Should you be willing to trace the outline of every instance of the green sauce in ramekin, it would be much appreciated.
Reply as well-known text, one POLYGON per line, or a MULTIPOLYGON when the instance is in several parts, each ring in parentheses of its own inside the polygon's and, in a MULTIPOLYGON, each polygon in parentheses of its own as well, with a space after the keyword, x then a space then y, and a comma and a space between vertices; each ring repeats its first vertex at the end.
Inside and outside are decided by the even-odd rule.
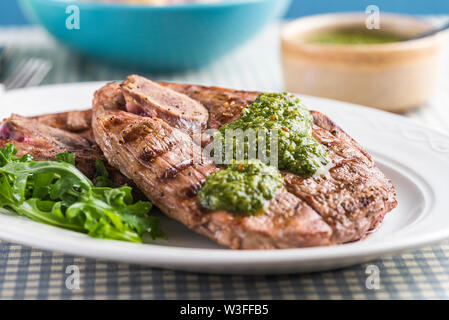
POLYGON ((317 44, 336 45, 355 45, 378 44, 391 43, 401 41, 403 37, 388 32, 376 30, 362 29, 342 29, 338 30, 335 30, 316 32, 305 38, 305 42, 317 44))

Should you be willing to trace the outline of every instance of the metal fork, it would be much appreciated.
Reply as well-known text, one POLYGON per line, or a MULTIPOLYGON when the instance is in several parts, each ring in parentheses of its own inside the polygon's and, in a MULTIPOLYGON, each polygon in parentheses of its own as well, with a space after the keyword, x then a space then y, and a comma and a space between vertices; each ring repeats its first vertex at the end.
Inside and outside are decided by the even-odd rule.
POLYGON ((21 61, 14 71, 6 79, 3 83, 5 90, 9 90, 14 89, 35 86, 42 82, 45 77, 52 68, 52 64, 50 61, 38 58, 31 58, 26 60, 21 61))

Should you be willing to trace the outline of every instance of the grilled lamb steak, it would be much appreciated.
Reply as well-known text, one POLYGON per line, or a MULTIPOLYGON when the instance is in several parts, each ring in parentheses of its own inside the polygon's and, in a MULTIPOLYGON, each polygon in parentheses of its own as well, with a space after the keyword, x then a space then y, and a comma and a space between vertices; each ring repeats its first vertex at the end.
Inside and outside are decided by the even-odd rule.
POLYGON ((348 135, 323 114, 312 111, 314 121, 313 136, 326 147, 333 165, 328 176, 307 178, 284 172, 286 189, 273 198, 264 215, 242 217, 223 211, 212 212, 201 207, 196 193, 204 183, 206 176, 220 169, 208 159, 198 158, 201 151, 200 146, 192 142, 191 127, 218 128, 237 119, 244 107, 255 100, 259 93, 192 85, 155 83, 138 76, 131 76, 123 83, 111 83, 97 91, 94 98, 92 123, 95 139, 110 163, 135 182, 145 195, 167 215, 180 221, 193 230, 207 236, 221 244, 237 249, 287 248, 337 244, 358 240, 377 227, 385 215, 396 206, 394 189, 391 183, 375 165, 370 156, 348 135), (171 101, 191 106, 195 115, 189 114, 184 118, 182 112, 173 116, 171 101), (142 98, 132 100, 132 105, 127 104, 130 96, 138 96, 142 98), (137 78, 139 86, 128 86, 129 82, 136 82, 137 78), (202 105, 207 111, 207 115, 198 105, 202 105))
MULTIPOLYGON (((102 152, 95 143, 91 128, 91 121, 92 113, 90 109, 85 111, 75 111, 27 118, 16 115, 12 115, 0 124, 0 146, 2 147, 9 142, 13 143, 18 149, 18 156, 29 154, 33 155, 34 159, 40 161, 51 160, 55 160, 57 154, 64 152, 70 152, 76 154, 76 167, 91 179, 95 179, 96 173, 96 167, 95 163, 96 159, 103 160, 110 175, 115 184, 121 186, 127 184, 134 187, 134 183, 121 174, 120 171, 108 165, 107 161, 104 157, 102 152)), ((140 193, 136 193, 140 198, 143 197, 140 193)))
POLYGON ((47 114, 33 117, 29 117, 29 119, 34 119, 41 123, 49 126, 55 128, 75 133, 91 132, 91 127, 92 109, 80 111, 74 111, 51 114, 47 114))
POLYGON ((56 155, 63 152, 76 152, 77 165, 80 170, 89 177, 93 177, 95 168, 95 164, 91 165, 91 161, 95 162, 95 158, 101 158, 101 151, 85 137, 86 132, 79 134, 52 127, 36 120, 15 115, 11 115, 11 117, 3 121, 0 128, 0 144, 3 145, 11 141, 18 149, 18 155, 29 154, 33 155, 36 160, 54 160, 56 155))
POLYGON ((120 169, 127 177, 131 177, 144 194, 167 215, 183 223, 193 230, 232 248, 256 248, 261 249, 299 247, 310 245, 326 245, 330 243, 331 229, 314 210, 299 198, 286 191, 278 194, 271 202, 266 214, 260 216, 244 217, 237 217, 225 211, 205 212, 201 206, 196 193, 204 182, 205 177, 220 169, 209 160, 195 157, 201 153, 200 146, 193 143, 189 135, 157 118, 142 117, 119 110, 105 110, 102 106, 97 104, 94 110, 94 132, 99 145, 112 165, 120 169))

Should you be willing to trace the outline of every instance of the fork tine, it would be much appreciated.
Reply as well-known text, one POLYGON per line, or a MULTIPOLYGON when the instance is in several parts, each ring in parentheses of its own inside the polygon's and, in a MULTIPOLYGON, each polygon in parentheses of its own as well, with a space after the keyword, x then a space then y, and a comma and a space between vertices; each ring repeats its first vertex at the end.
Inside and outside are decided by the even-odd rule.
POLYGON ((25 87, 27 82, 33 77, 38 70, 40 66, 40 64, 39 59, 35 59, 32 63, 30 63, 28 70, 23 75, 20 80, 17 84, 15 88, 21 88, 25 87))
POLYGON ((5 85, 5 88, 8 90, 22 87, 35 72, 38 65, 38 60, 33 58, 26 61, 22 68, 18 70, 17 74, 15 74, 12 80, 5 85))
POLYGON ((28 87, 35 86, 42 82, 42 81, 46 76, 52 68, 52 64, 49 61, 43 60, 38 61, 40 62, 38 67, 35 73, 28 81, 24 86, 24 87, 28 87))
POLYGON ((35 59, 30 59, 25 61, 23 61, 25 62, 17 67, 17 72, 16 69, 12 75, 11 74, 11 79, 8 78, 5 82, 5 86, 7 90, 17 88, 22 80, 24 76, 25 76, 29 73, 30 65, 31 67, 35 59))

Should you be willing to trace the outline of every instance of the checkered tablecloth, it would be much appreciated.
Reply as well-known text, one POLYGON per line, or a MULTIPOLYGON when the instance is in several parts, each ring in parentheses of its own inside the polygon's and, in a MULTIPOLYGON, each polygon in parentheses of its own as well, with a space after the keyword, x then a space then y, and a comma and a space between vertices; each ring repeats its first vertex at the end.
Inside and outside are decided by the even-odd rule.
MULTIPOLYGON (((232 299, 423 299, 431 298, 449 299, 449 242, 398 255, 384 257, 366 264, 329 272, 295 275, 263 276, 242 276, 208 275, 165 270, 89 259, 40 250, 0 241, 0 298, 29 299, 232 299), (80 273, 80 289, 66 289, 67 269, 70 265, 78 265, 80 273), (367 268, 371 265, 378 266, 380 273, 379 289, 367 285, 367 268)), ((143 74, 157 80, 179 81, 238 88, 272 91, 281 91, 283 87, 278 48, 278 27, 272 26, 241 48, 206 68, 196 72, 167 75, 143 74)), ((21 59, 31 56, 44 57, 53 61, 54 67, 44 83, 53 83, 121 79, 132 72, 143 73, 138 70, 122 69, 112 65, 105 65, 82 57, 58 45, 39 28, 32 27, 25 29, 0 29, 0 44, 12 45, 14 61, 7 67, 12 70, 21 59)), ((426 106, 407 115, 429 124, 438 129, 449 133, 449 80, 445 80, 435 98, 426 106)), ((436 22, 442 21, 441 17, 433 17, 436 22)), ((449 70, 444 76, 448 78, 449 70)))

